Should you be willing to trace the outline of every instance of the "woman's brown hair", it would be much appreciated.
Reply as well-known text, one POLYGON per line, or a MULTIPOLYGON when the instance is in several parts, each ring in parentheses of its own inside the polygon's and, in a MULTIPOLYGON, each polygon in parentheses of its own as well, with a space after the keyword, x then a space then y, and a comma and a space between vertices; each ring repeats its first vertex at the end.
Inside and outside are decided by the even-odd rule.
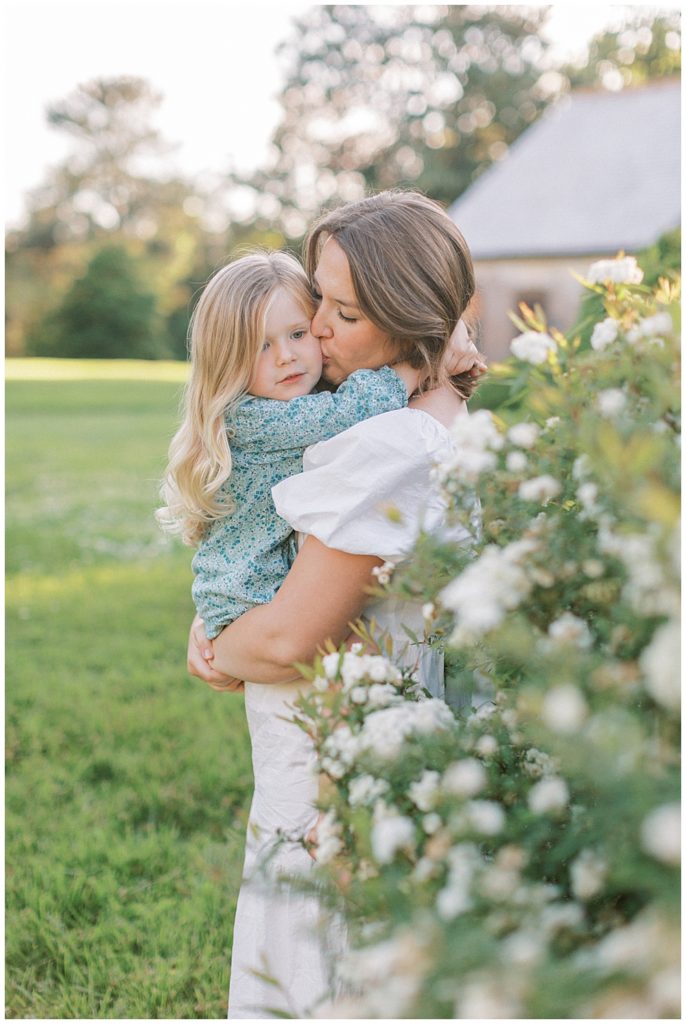
MULTIPOLYGON (((308 276, 312 280, 321 250, 327 239, 333 237, 346 254, 358 303, 363 314, 379 328, 389 334, 397 348, 398 359, 427 372, 425 387, 432 388, 445 381, 441 363, 449 338, 474 295, 475 283, 471 254, 460 230, 437 203, 418 192, 389 190, 343 206, 323 216, 311 229, 305 241, 305 264, 308 276)), ((462 398, 469 398, 478 383, 468 372, 450 379, 462 398)))

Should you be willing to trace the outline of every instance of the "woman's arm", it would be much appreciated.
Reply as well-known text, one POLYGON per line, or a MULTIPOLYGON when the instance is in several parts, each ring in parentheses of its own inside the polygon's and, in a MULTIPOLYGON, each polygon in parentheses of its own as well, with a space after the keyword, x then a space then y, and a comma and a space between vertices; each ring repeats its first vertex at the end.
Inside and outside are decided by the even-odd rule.
POLYGON ((212 641, 213 657, 210 668, 204 669, 197 658, 189 656, 189 671, 211 683, 225 676, 261 683, 285 682, 299 677, 292 667, 295 662, 310 663, 328 638, 337 646, 348 636, 350 622, 358 618, 367 600, 367 588, 373 584, 372 569, 383 561, 375 556, 350 554, 332 549, 310 536, 305 541, 281 588, 270 603, 252 609, 228 626, 212 641))

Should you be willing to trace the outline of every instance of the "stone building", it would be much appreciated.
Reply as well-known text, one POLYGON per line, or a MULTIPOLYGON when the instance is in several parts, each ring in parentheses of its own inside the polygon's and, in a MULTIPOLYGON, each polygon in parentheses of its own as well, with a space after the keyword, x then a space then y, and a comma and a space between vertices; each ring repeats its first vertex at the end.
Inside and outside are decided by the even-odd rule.
POLYGON ((620 92, 581 90, 564 97, 516 141, 502 161, 492 166, 447 210, 468 240, 475 262, 478 288, 477 303, 482 348, 493 362, 508 355, 510 341, 518 332, 507 315, 522 301, 541 304, 551 324, 567 331, 576 320, 582 288, 569 271, 583 274, 593 260, 615 256, 620 250, 632 255, 680 224, 680 82, 667 79, 620 92))

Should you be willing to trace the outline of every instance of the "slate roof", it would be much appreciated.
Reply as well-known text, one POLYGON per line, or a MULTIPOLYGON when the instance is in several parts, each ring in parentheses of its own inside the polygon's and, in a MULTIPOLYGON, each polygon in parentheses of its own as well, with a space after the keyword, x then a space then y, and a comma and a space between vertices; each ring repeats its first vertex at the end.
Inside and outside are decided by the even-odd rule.
POLYGON ((475 259, 496 259, 559 255, 614 254, 621 249, 633 252, 653 243, 662 233, 680 225, 680 82, 672 78, 642 87, 615 92, 583 90, 568 95, 553 106, 512 145, 506 157, 485 172, 447 211, 464 233, 475 259))

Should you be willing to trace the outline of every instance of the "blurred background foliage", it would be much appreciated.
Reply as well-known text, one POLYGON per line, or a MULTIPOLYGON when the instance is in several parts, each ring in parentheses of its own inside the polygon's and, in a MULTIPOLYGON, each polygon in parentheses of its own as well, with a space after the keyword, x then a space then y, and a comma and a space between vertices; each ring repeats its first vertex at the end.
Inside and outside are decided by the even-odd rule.
POLYGON ((123 76, 84 83, 48 108, 48 123, 72 139, 71 153, 28 195, 26 223, 9 231, 7 239, 6 334, 7 354, 185 359, 187 325, 193 301, 210 273, 236 248, 246 245, 286 246, 298 252, 308 221, 324 206, 360 197, 365 191, 396 186, 417 187, 442 203, 453 202, 559 96, 578 86, 617 89, 680 72, 679 12, 637 7, 620 30, 602 33, 591 41, 586 57, 573 65, 560 62, 541 32, 549 9, 525 7, 321 5, 297 19, 281 53, 288 70, 280 98, 282 112, 265 165, 246 178, 228 170, 220 183, 165 175, 165 159, 171 147, 150 124, 161 97, 144 79, 123 76), (91 317, 78 311, 79 296, 105 292, 91 317), (117 281, 107 280, 114 261, 117 281), (125 314, 116 298, 132 308, 125 314), (136 323, 126 330, 124 315, 136 323))

